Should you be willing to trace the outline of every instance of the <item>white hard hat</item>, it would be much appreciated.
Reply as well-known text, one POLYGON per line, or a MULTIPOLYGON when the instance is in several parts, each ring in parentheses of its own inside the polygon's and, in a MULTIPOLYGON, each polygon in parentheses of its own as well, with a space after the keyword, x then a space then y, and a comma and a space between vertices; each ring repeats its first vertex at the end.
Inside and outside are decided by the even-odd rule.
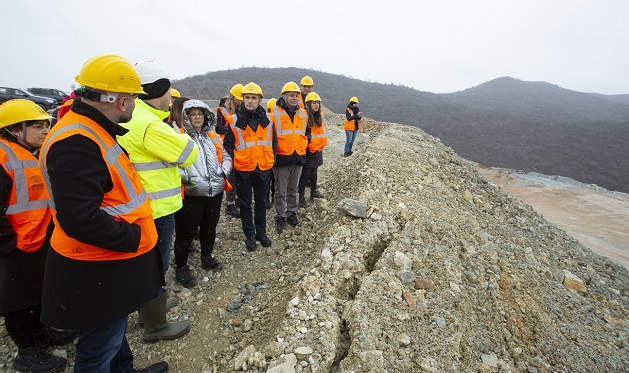
POLYGON ((150 60, 143 60, 135 63, 133 67, 137 72, 140 78, 141 85, 149 84, 154 82, 160 79, 170 79, 170 75, 166 69, 161 65, 154 61, 150 60))

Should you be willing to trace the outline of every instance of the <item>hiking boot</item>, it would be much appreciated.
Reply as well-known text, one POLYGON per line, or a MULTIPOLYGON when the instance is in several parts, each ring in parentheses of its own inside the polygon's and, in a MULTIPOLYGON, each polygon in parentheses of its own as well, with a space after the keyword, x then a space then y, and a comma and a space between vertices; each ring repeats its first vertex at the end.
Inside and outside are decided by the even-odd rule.
POLYGON ((62 346, 70 343, 74 341, 74 339, 78 337, 78 331, 72 330, 60 330, 48 327, 43 327, 39 332, 34 335, 35 342, 40 349, 45 349, 50 346, 62 346))
POLYGON ((168 372, 168 363, 164 361, 159 362, 142 369, 136 369, 135 371, 138 373, 164 373, 168 372))
POLYGON ((348 157, 350 154, 347 152, 346 151, 343 155, 343 157, 348 157))
POLYGON ((262 234, 263 235, 256 235, 255 237, 256 241, 259 241, 263 247, 270 247, 272 243, 272 242, 266 235, 262 234))
POLYGON ((300 196, 299 198, 298 207, 301 208, 305 208, 309 205, 308 204, 305 197, 304 196, 300 196))
POLYGON ((298 225, 299 223, 299 221, 296 214, 290 214, 287 218, 287 223, 294 227, 298 225))
POLYGON ((324 198, 324 195, 317 190, 316 190, 310 194, 310 198, 312 199, 317 198, 324 198))
POLYGON ((185 266, 176 268, 176 282, 187 288, 192 288, 196 283, 196 279, 189 267, 190 266, 185 266))
POLYGON ((224 268, 223 263, 217 260, 210 255, 203 257, 201 257, 201 264, 203 269, 208 270, 216 271, 220 271, 224 268))
POLYGON ((350 150, 349 152, 348 150, 348 156, 351 156, 353 153, 354 152, 350 150))
POLYGON ((226 207, 225 211, 226 215, 236 218, 240 218, 240 213, 235 204, 228 204, 226 207))
POLYGON ((257 246, 256 240, 255 236, 248 236, 246 239, 246 247, 247 251, 255 251, 257 246))
POLYGON ((276 221, 276 230, 278 234, 281 234, 286 228, 286 219, 284 218, 277 218, 276 221))
POLYGON ((42 353, 38 347, 30 347, 23 349, 19 349, 13 363, 13 369, 22 372, 39 372, 54 373, 63 371, 67 363, 65 358, 54 356, 42 353))

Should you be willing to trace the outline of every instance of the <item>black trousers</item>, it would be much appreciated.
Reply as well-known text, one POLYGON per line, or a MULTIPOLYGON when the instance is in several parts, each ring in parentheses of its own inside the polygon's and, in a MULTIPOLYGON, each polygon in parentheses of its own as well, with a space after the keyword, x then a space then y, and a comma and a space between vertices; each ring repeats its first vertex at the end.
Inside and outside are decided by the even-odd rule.
POLYGON ((176 237, 174 246, 175 260, 175 266, 180 267, 187 265, 188 257, 193 240, 198 228, 201 248, 201 257, 211 256, 213 251, 216 235, 216 227, 219 220, 223 194, 222 192, 213 197, 207 197, 185 196, 183 200, 183 207, 175 213, 175 231, 176 237))
POLYGON ((43 328, 43 324, 39 321, 41 312, 41 304, 36 305, 25 309, 4 314, 6 330, 15 344, 20 349, 28 348, 35 346, 35 342, 34 335, 43 328))
POLYGON ((318 167, 309 167, 303 166, 302 171, 299 182, 299 195, 300 197, 304 196, 306 186, 310 187, 310 191, 311 197, 315 193, 317 184, 317 173, 318 167))
POLYGON ((271 174, 271 170, 263 171, 256 169, 255 171, 247 172, 236 171, 237 189, 240 206, 241 221, 244 234, 248 237, 257 234, 262 235, 266 235, 266 200, 269 188, 269 179, 271 174), (254 219, 252 207, 252 197, 255 198, 255 221, 254 219))

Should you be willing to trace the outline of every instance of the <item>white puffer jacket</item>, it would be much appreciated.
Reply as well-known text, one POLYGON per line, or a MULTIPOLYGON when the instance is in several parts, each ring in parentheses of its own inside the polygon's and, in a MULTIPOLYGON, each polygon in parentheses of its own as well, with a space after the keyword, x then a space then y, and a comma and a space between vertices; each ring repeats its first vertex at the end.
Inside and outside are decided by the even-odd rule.
POLYGON ((223 151, 221 138, 214 132, 216 121, 214 112, 204 103, 199 100, 193 99, 184 103, 183 110, 183 127, 191 138, 196 142, 199 150, 199 154, 193 165, 185 168, 180 168, 180 172, 185 190, 185 195, 205 197, 212 197, 222 192, 225 188, 225 180, 229 175, 232 169, 232 160, 228 153, 223 151), (205 122, 199 133, 192 126, 188 116, 188 111, 192 108, 202 108, 205 114, 205 122), (218 155, 222 151, 222 161, 219 165, 218 155))

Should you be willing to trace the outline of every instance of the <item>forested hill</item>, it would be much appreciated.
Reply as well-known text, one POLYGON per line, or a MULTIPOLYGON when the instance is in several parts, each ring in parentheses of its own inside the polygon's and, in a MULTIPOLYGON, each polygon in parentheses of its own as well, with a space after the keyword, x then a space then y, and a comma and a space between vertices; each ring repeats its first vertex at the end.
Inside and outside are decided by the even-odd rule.
POLYGON ((342 113, 350 96, 359 96, 359 106, 366 116, 377 120, 418 126, 430 134, 439 138, 463 157, 485 165, 566 176, 587 183, 593 183, 611 190, 629 192, 627 145, 629 141, 629 95, 604 95, 572 91, 544 82, 527 82, 508 77, 499 78, 462 91, 448 94, 434 94, 399 85, 368 82, 340 75, 299 68, 249 68, 212 72, 175 81, 174 86, 186 96, 205 99, 216 99, 225 95, 233 84, 254 81, 262 87, 266 98, 278 97, 283 84, 292 80, 298 83, 305 74, 311 76, 315 83, 315 91, 322 96, 325 106, 337 113, 342 113))

